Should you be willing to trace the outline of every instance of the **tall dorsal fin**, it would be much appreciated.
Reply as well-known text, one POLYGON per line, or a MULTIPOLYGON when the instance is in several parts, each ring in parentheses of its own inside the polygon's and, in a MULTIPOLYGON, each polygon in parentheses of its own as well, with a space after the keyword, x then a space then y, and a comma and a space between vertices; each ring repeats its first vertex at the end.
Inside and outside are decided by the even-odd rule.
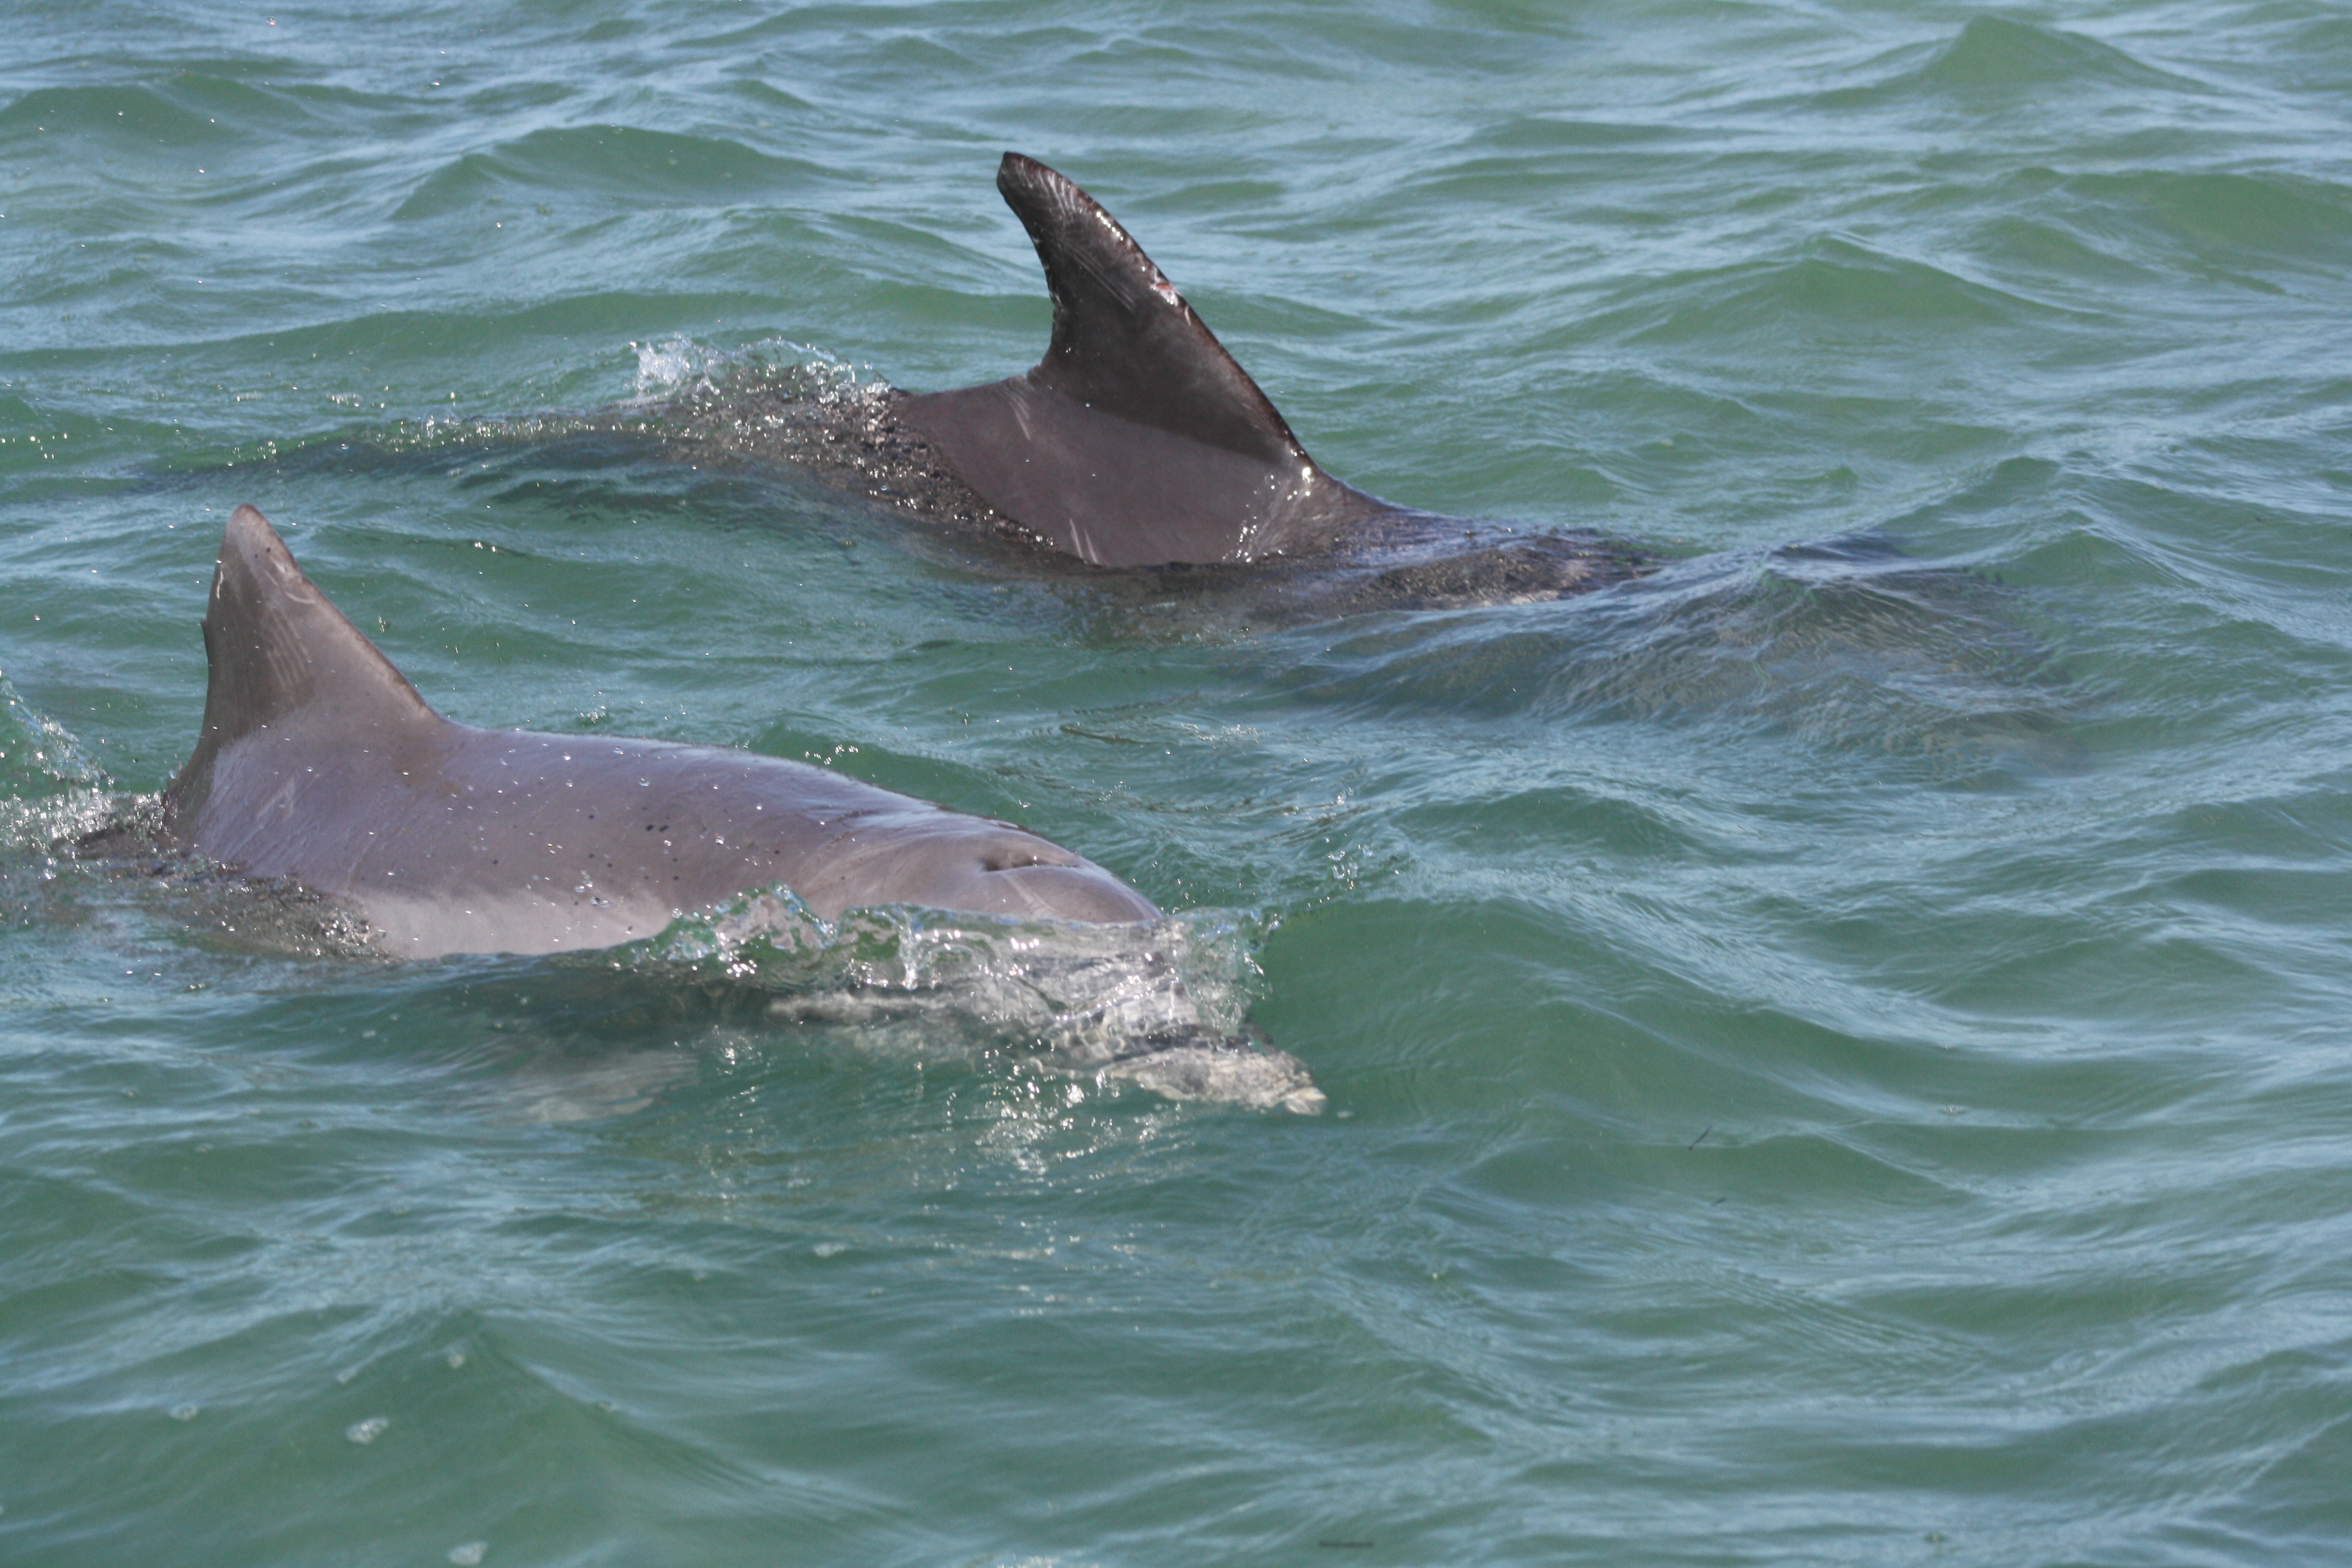
POLYGON ((173 788, 175 795, 204 773, 219 750, 261 730, 311 713, 353 732, 443 723, 407 680, 299 569, 281 539, 257 508, 240 504, 227 522, 202 627, 209 662, 209 678, 203 729, 194 753, 173 788))
POLYGON ((938 393, 900 395, 895 405, 903 423, 927 442, 938 461, 990 507, 1044 542, 1094 564, 1118 567, 1229 562, 1328 549, 1355 523, 1394 509, 1329 477, 1309 458, 1278 412, 1122 227, 1080 188, 1042 163, 1008 152, 1000 165, 998 188, 1032 235, 1055 308, 1050 345, 1036 367, 1004 381, 938 393))
POLYGON ((1307 455, 1281 415, 1124 228, 1082 189, 1055 170, 1021 153, 1006 152, 998 169, 997 188, 1031 236, 1045 272, 1055 311, 1050 345, 1030 378, 1094 409, 1270 464, 1305 463, 1307 455))

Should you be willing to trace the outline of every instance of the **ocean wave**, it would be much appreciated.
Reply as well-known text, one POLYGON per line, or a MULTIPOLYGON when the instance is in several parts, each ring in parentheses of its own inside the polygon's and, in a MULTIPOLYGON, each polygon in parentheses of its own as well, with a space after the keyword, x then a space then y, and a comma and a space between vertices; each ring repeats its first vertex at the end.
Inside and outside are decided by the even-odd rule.
POLYGON ((621 195, 667 205, 739 205, 803 196, 828 175, 822 167, 804 160, 763 153, 731 139, 682 134, 610 123, 535 130, 488 151, 467 153, 426 174, 392 215, 396 221, 434 218, 477 208, 505 195, 567 202, 584 197, 601 202, 621 195))
POLYGON ((1987 110, 2010 103, 2019 95, 2053 89, 2206 94, 2212 90, 2194 79, 2144 63, 2117 46, 2078 32, 2004 16, 1980 16, 1970 18, 1953 37, 1927 50, 1927 58, 1868 85, 1832 90, 1813 100, 1820 108, 1837 109, 1887 106, 1928 96, 1987 110))

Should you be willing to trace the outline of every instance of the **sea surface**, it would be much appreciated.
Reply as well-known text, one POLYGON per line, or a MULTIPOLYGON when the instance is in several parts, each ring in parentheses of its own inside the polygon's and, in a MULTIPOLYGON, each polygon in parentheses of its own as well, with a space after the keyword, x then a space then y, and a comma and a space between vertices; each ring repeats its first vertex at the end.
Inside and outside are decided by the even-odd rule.
POLYGON ((0 1564, 276 1565, 2271 1564, 2352 1562, 2352 22, 2338 0, 1139 3, 442 0, 391 6, 12 0, 0 30, 0 1564), (1110 867, 1177 917, 1161 936, 1219 1026, 1300 1060, 1328 1100, 1318 1115, 1167 1097, 1054 1046, 1103 1016, 1037 982, 1014 937, 899 910, 846 921, 814 955, 752 954, 708 919, 617 953, 394 963, 331 940, 302 907, 195 867, 92 860, 73 839, 151 801, 191 748, 205 687, 198 622, 224 520, 258 504, 320 584, 445 712, 464 721, 722 743, 823 764, 1040 832, 1110 867), (992 185, 1008 147, 1062 168, 1123 220, 1337 476, 1433 512, 1641 541, 1656 572, 1564 602, 1265 618, 1198 573, 1095 574, 980 545, 795 476, 572 436, 602 410, 778 374, 929 390, 1027 366, 1050 321, 1034 253, 992 185))

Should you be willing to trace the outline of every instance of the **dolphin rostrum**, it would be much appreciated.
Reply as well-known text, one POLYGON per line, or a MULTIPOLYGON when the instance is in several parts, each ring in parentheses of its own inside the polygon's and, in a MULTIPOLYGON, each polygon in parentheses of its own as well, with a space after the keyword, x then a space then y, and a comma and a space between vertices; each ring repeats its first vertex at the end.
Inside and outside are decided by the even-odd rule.
POLYGON ((444 719, 302 573, 261 512, 240 505, 228 521, 202 628, 211 668, 202 731, 193 754, 163 796, 165 839, 254 878, 285 881, 355 910, 384 950, 402 956, 593 948, 651 937, 677 918, 742 893, 783 886, 822 919, 855 907, 897 905, 1090 922, 1153 921, 1155 906, 1098 866, 1013 826, 957 813, 812 765, 736 750, 650 741, 478 729, 444 719))
POLYGON ((993 384, 921 395, 875 385, 854 396, 698 384, 676 403, 631 425, 700 458, 722 453, 755 461, 782 458, 886 503, 973 531, 1009 535, 1097 566, 1116 568, 1288 562, 1368 567, 1353 600, 1405 605, 1551 597, 1637 576, 1654 564, 1639 551, 1601 537, 1465 522, 1394 505, 1338 480, 1314 462, 1280 413, 1126 230, 1076 184, 1037 161, 1008 151, 998 168, 997 188, 1027 229, 1042 263, 1054 310, 1050 344, 1031 370, 993 384))

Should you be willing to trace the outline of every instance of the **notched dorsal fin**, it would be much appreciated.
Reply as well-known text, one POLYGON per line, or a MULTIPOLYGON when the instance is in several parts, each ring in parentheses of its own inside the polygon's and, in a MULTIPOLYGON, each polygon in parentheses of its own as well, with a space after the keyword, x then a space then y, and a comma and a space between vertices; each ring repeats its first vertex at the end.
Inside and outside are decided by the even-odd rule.
POLYGON ((1280 414, 1121 226, 1080 187, 1042 163, 1007 151, 998 172, 998 189, 1029 232, 1043 265, 1055 310, 1051 342, 1030 378, 1076 401, 1122 418, 1271 464, 1294 465, 1309 460, 1280 414))
POLYGON ((308 578, 263 514, 250 505, 239 505, 227 523, 202 626, 210 668, 203 731, 188 771, 191 774, 222 747, 312 708, 353 730, 441 721, 410 683, 308 578))

